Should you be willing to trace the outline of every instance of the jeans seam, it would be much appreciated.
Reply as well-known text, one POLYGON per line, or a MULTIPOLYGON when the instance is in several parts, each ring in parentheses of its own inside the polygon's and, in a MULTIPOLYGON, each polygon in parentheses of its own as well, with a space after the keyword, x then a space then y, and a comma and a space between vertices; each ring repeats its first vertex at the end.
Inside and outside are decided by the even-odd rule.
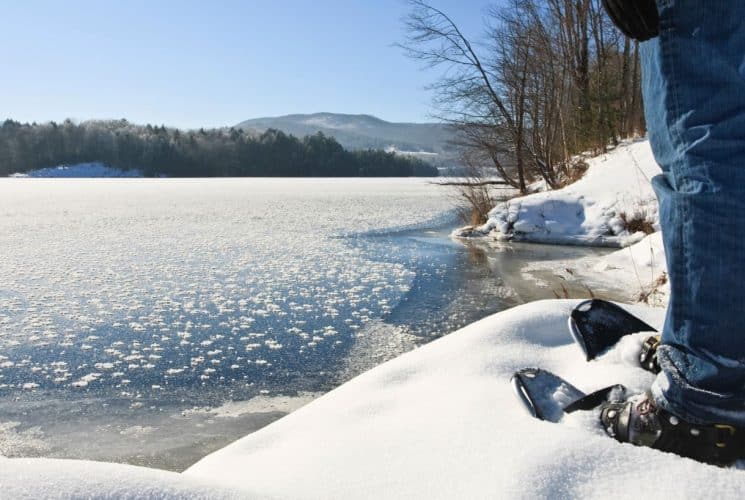
MULTIPOLYGON (((680 101, 679 81, 677 77, 678 73, 675 58, 677 47, 675 36, 669 36, 671 31, 675 30, 675 22, 669 19, 675 15, 674 7, 670 2, 663 2, 666 8, 660 9, 665 15, 660 15, 660 43, 663 48, 661 52, 662 64, 669 76, 672 109, 669 115, 676 121, 680 119, 682 107, 680 101)), ((686 276, 690 267, 690 242, 686 235, 685 227, 689 210, 687 197, 679 195, 679 180, 674 169, 678 166, 683 155, 681 149, 684 143, 680 130, 675 123, 668 123, 676 152, 676 160, 671 169, 672 177, 670 185, 674 200, 681 212, 675 215, 682 216, 682 220, 675 226, 681 243, 682 257, 678 266, 681 272, 677 273, 678 276, 686 276)), ((678 294, 678 300, 688 296, 678 294)), ((678 283, 679 291, 685 291, 680 289, 682 284, 678 283)))
MULTIPOLYGON (((675 8, 673 4, 665 0, 659 0, 658 5, 660 13, 660 31, 659 36, 661 64, 663 70, 668 76, 670 99, 666 125, 669 129, 671 140, 676 153, 674 162, 671 166, 671 174, 667 181, 670 188, 670 198, 668 202, 677 205, 673 217, 680 218, 675 225, 676 238, 680 241, 681 249, 680 259, 674 259, 676 269, 671 269, 669 273, 678 277, 675 283, 671 283, 671 292, 675 297, 675 303, 670 304, 674 307, 680 308, 683 301, 683 307, 687 308, 689 297, 686 290, 690 265, 690 243, 685 226, 688 218, 689 210, 687 196, 681 196, 679 190, 679 182, 675 170, 679 168, 682 156, 682 147, 684 143, 680 130, 675 123, 680 119, 682 106, 678 80, 677 76, 678 72, 675 61, 677 46, 676 39, 671 32, 675 30, 675 8), (669 117, 673 118, 674 122, 670 122, 669 117), (685 282, 680 282, 681 276, 685 282)), ((659 394, 665 401, 665 406, 674 413, 686 413, 676 400, 675 404, 665 396, 665 391, 660 390, 659 394)), ((670 341, 664 333, 686 327, 682 325, 666 324, 663 333, 663 342, 670 341)), ((677 366, 671 366, 675 374, 671 377, 676 379, 679 375, 677 366)), ((677 335, 683 333, 678 330, 677 335)))

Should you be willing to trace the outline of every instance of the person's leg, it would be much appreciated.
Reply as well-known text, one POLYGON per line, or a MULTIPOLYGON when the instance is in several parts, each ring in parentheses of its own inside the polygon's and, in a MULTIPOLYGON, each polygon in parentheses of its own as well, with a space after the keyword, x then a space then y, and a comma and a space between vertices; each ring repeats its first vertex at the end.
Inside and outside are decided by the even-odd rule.
POLYGON ((642 44, 644 99, 650 142, 664 174, 652 180, 660 202, 660 218, 668 265, 671 295, 658 358, 662 370, 651 390, 658 405, 673 414, 696 423, 722 423, 745 427, 745 2, 728 0, 658 0, 660 19, 660 36, 642 44))

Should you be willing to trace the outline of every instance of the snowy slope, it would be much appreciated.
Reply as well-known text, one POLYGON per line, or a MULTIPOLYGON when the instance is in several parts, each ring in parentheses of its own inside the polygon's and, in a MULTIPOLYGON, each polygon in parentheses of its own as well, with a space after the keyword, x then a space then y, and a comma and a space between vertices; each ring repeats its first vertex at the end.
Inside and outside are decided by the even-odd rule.
POLYGON ((274 117, 257 118, 238 123, 236 127, 255 131, 259 133, 271 128, 301 137, 321 132, 334 138, 347 149, 358 150, 392 148, 399 151, 436 153, 429 156, 422 156, 422 159, 431 161, 455 158, 455 152, 450 143, 454 138, 456 132, 444 123, 394 123, 385 121, 371 115, 356 115, 332 113, 316 113, 314 114, 297 114, 274 117))
POLYGON ((629 300, 643 300, 651 305, 666 306, 669 300, 670 286, 667 280, 667 269, 661 232, 657 232, 647 236, 639 242, 624 249, 619 250, 601 259, 585 262, 589 267, 580 270, 580 274, 585 276, 587 280, 593 277, 597 279, 620 284, 625 284, 626 289, 632 291, 629 300))
MULTIPOLYGON (((643 302, 653 306, 664 307, 668 304, 670 288, 667 278, 667 270, 661 233, 657 232, 647 236, 637 243, 602 256, 592 256, 568 260, 537 260, 526 265, 520 270, 527 278, 547 272, 575 288, 588 288, 595 291, 605 291, 612 290, 612 295, 625 302, 643 302)), ((492 245, 499 246, 500 242, 488 242, 492 245)))
POLYGON ((640 240, 644 234, 631 235, 624 229, 621 219, 621 213, 630 218, 641 216, 654 223, 658 221, 656 199, 649 180, 660 171, 653 157, 649 144, 647 140, 624 143, 609 153, 588 160, 589 169, 582 179, 562 189, 515 198, 498 205, 490 212, 488 222, 474 231, 460 231, 456 236, 475 235, 547 243, 623 246, 640 240))
MULTIPOLYGON (((666 498, 741 498, 745 493, 745 476, 738 470, 717 468, 649 449, 617 444, 596 428, 593 415, 579 416, 561 426, 531 419, 517 403, 507 380, 515 369, 537 365, 558 372, 585 391, 620 382, 637 389, 648 387, 652 376, 629 364, 639 337, 632 337, 597 362, 584 363, 577 347, 571 343, 566 326, 567 315, 576 301, 545 301, 525 305, 486 318, 451 335, 375 368, 283 419, 203 459, 183 474, 208 479, 237 488, 247 487, 281 498, 657 498, 663 491, 666 498)), ((662 310, 637 307, 632 310, 657 327, 663 321, 662 310)))
POLYGON ((186 478, 179 474, 151 469, 124 465, 68 460, 36 459, 8 459, 0 457, 0 498, 37 500, 42 499, 139 499, 143 498, 156 499, 229 499, 268 498, 264 495, 252 494, 249 486, 238 491, 225 488, 205 480, 186 478))

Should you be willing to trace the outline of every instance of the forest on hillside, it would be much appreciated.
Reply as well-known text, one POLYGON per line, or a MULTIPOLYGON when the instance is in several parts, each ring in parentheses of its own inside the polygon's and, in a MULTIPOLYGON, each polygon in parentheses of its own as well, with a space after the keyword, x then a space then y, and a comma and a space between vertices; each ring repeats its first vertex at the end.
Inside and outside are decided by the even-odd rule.
POLYGON ((300 139, 277 130, 268 130, 259 135, 233 128, 185 131, 164 126, 136 125, 124 120, 90 121, 75 123, 69 120, 62 123, 26 124, 7 119, 0 127, 0 177, 58 165, 98 162, 123 170, 138 169, 148 176, 195 177, 378 177, 437 176, 436 168, 419 160, 377 150, 347 151, 333 138, 320 133, 300 139))

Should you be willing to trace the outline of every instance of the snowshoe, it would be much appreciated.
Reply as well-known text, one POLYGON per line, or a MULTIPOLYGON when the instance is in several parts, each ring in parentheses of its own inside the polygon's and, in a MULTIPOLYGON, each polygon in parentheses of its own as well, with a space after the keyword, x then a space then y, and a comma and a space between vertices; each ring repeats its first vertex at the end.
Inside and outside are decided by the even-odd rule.
POLYGON ((511 379, 512 386, 522 404, 533 417, 541 420, 558 423, 567 415, 578 411, 599 411, 599 422, 607 434, 620 442, 649 447, 712 464, 725 466, 745 457, 745 430, 724 424, 699 424, 688 422, 658 407, 648 393, 629 395, 629 391, 621 385, 615 385, 587 394, 555 374, 539 368, 528 368, 516 372, 511 379))
POLYGON ((579 303, 571 312, 568 322, 570 333, 585 355, 588 362, 592 360, 617 343, 624 336, 640 332, 658 332, 655 328, 613 303, 599 299, 590 299, 579 303))
POLYGON ((660 341, 660 337, 654 328, 622 308, 610 302, 599 299, 590 299, 582 302, 575 307, 570 315, 568 322, 570 333, 585 355, 588 361, 592 360, 618 343, 624 336, 641 332, 655 332, 646 338, 642 345, 639 356, 640 367, 657 374, 660 370, 657 362, 656 351, 660 341))

